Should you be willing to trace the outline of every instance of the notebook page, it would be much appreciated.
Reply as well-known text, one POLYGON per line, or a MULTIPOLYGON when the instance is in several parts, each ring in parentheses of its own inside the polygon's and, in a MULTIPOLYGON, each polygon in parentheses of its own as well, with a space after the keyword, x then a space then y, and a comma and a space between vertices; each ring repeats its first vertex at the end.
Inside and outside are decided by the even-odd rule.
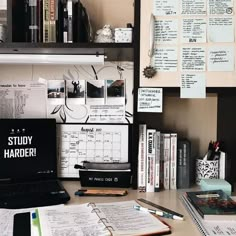
POLYGON ((106 236, 110 235, 110 233, 99 219, 99 218, 95 212, 92 212, 94 209, 86 204, 79 205, 75 205, 67 206, 61 208, 47 209, 38 209, 40 224, 42 235, 53 236, 76 235, 81 235, 79 236, 87 235, 106 236))
POLYGON ((152 233, 157 232, 169 231, 169 227, 157 218, 148 212, 137 211, 133 206, 136 205, 140 205, 135 201, 124 201, 120 202, 102 203, 96 204, 96 208, 100 211, 98 211, 99 217, 102 219, 106 219, 105 222, 106 226, 110 229, 113 235, 139 235, 152 233))

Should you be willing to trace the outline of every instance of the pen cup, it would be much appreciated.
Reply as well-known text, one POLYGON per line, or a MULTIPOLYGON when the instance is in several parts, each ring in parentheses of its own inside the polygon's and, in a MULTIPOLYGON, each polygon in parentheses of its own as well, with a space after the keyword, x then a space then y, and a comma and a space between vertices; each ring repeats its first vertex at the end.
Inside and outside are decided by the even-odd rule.
POLYGON ((212 178, 218 179, 219 175, 219 164, 218 160, 211 160, 213 161, 207 160, 207 161, 200 159, 196 159, 196 184, 200 184, 201 179, 214 179, 212 178))

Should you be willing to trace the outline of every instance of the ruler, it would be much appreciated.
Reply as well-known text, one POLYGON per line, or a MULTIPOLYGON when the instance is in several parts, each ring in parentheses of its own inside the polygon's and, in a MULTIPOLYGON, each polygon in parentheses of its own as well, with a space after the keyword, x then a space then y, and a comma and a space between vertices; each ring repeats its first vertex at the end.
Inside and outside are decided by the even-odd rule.
POLYGON ((142 198, 138 198, 140 199, 136 199, 139 201, 147 204, 151 206, 166 212, 181 217, 185 217, 181 214, 166 208, 162 206, 156 204, 152 202, 142 198))

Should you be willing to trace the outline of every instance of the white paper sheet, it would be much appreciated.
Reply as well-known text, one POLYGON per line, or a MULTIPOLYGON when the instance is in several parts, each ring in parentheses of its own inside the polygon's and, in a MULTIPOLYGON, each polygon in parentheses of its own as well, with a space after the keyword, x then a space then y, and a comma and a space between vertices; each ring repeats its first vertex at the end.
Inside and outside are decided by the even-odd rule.
POLYGON ((46 89, 47 89, 45 84, 32 81, 16 81, 12 82, 11 81, 7 82, 0 82, 0 118, 47 118, 47 108, 46 89))
POLYGON ((138 91, 138 112, 162 112, 163 106, 163 97, 162 88, 139 88, 138 91))
POLYGON ((156 71, 171 72, 177 71, 178 60, 177 51, 177 47, 157 47, 159 48, 155 49, 154 54, 152 61, 152 65, 158 70, 156 71))
POLYGON ((176 15, 178 14, 178 8, 179 4, 178 0, 164 0, 166 1, 160 0, 153 0, 153 14, 157 16, 162 16, 169 15, 167 16, 176 15))
POLYGON ((213 46, 208 48, 208 71, 234 71, 234 47, 232 46, 213 46))
POLYGON ((180 97, 183 98, 206 98, 206 89, 205 78, 205 74, 201 73, 196 74, 190 73, 192 74, 185 73, 187 74, 181 74, 181 88, 180 97))
POLYGON ((181 42, 184 43, 206 43, 206 19, 202 18, 184 18, 183 17, 181 27, 182 25, 181 32, 181 42))
POLYGON ((208 41, 211 42, 233 42, 235 41, 234 34, 234 18, 232 17, 210 17, 208 21, 208 41))
POLYGON ((166 19, 168 20, 162 19, 164 20, 155 20, 155 24, 154 26, 155 28, 154 33, 155 31, 154 38, 155 42, 158 43, 176 44, 178 40, 178 20, 176 19, 166 19))
POLYGON ((205 47, 182 47, 181 50, 181 70, 184 71, 205 71, 206 61, 206 51, 205 47))
POLYGON ((197 15, 206 15, 206 0, 182 0, 181 3, 181 14, 184 15, 190 15, 188 16, 197 15))
POLYGON ((208 3, 208 15, 233 15, 233 12, 234 0, 209 0, 208 3))

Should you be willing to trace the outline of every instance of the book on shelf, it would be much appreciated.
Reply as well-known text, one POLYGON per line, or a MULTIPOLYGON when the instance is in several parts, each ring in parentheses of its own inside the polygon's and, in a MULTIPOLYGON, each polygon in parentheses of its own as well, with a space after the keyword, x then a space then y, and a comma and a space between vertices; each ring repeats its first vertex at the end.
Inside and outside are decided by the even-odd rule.
POLYGON ((186 197, 203 219, 208 220, 236 220, 236 202, 229 196, 223 191, 218 189, 219 190, 198 191, 186 192, 186 197))
POLYGON ((195 224, 202 235, 208 236, 215 235, 234 235, 236 231, 236 221, 231 220, 227 221, 211 220, 205 220, 203 219, 195 208, 188 199, 186 195, 187 194, 183 194, 181 198, 182 202, 189 214, 195 224))
POLYGON ((176 189, 177 187, 177 133, 170 133, 170 189, 176 189))
POLYGON ((146 152, 147 128, 146 124, 139 124, 139 136, 138 155, 138 190, 141 192, 145 192, 146 190, 146 152))
POLYGON ((160 173, 161 173, 160 169, 161 161, 160 151, 161 139, 161 135, 160 131, 156 131, 154 139, 155 145, 155 166, 154 185, 154 191, 156 192, 160 191, 161 187, 161 178, 160 173))
POLYGON ((164 136, 161 132, 160 135, 160 189, 164 189, 164 136))
POLYGON ((165 223, 150 213, 137 210, 133 207, 139 205, 136 201, 133 200, 127 201, 104 203, 87 203, 78 205, 58 207, 53 209, 47 208, 38 208, 38 214, 40 225, 41 234, 50 236, 54 235, 53 232, 59 235, 95 235, 100 236, 117 235, 145 235, 171 233, 170 227, 165 223))
POLYGON ((49 5, 49 29, 50 27, 49 32, 49 42, 56 42, 56 28, 57 24, 56 23, 58 19, 58 5, 57 0, 50 0, 49 5))
POLYGON ((147 146, 146 165, 146 192, 154 192, 155 190, 154 184, 155 180, 155 163, 156 159, 155 148, 155 136, 156 130, 154 129, 149 129, 148 127, 147 132, 147 146))
POLYGON ((68 21, 67 26, 68 24, 67 40, 68 43, 72 43, 73 41, 73 17, 74 19, 73 12, 73 1, 71 0, 67 0, 67 7, 68 17, 68 21))
POLYGON ((49 38, 50 32, 50 0, 43 0, 43 42, 45 43, 50 42, 49 38))
POLYGON ((188 139, 184 138, 182 138, 177 140, 177 188, 181 189, 182 188, 190 188, 191 184, 191 180, 193 173, 192 166, 191 161, 192 163, 191 150, 191 143, 188 139))
POLYGON ((170 133, 163 133, 163 147, 164 169, 164 189, 170 189, 170 152, 171 154, 170 145, 170 133))
POLYGON ((41 13, 40 10, 41 5, 40 0, 30 0, 32 1, 27 1, 27 6, 25 7, 29 8, 26 10, 26 16, 28 16, 28 19, 26 24, 28 24, 27 36, 26 41, 31 42, 39 42, 39 22, 40 18, 39 17, 41 13))

